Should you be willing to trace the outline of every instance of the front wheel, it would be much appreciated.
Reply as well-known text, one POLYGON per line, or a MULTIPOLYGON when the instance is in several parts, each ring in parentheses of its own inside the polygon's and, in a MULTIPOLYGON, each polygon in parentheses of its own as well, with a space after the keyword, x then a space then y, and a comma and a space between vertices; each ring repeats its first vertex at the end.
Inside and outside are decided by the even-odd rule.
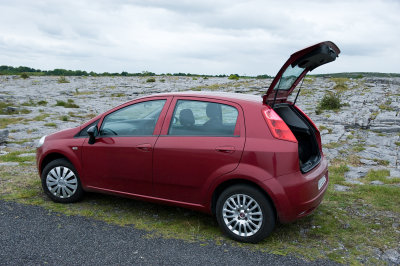
POLYGON ((224 190, 217 200, 216 211, 216 215, 217 221, 222 230, 232 239, 242 242, 256 243, 262 240, 272 232, 275 226, 276 218, 271 204, 264 194, 254 187, 247 185, 234 185, 224 190))
POLYGON ((43 190, 53 201, 63 203, 70 203, 75 202, 81 199, 83 195, 83 192, 79 177, 77 172, 73 165, 68 161, 64 159, 56 159, 48 164, 43 170, 41 178, 43 190))

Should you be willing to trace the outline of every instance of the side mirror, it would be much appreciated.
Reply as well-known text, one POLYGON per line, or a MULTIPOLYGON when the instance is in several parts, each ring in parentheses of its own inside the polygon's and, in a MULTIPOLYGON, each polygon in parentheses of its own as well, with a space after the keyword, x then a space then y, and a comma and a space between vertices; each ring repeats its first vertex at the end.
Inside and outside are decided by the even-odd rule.
POLYGON ((97 126, 94 126, 90 127, 87 131, 88 136, 89 134, 89 139, 88 143, 90 144, 94 144, 95 142, 96 136, 98 135, 98 131, 97 126))

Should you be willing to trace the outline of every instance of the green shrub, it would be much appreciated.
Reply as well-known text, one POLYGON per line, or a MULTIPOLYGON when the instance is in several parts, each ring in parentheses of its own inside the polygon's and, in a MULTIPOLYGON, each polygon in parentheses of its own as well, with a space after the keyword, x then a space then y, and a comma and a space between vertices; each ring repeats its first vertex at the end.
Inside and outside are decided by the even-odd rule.
POLYGON ((70 81, 69 80, 64 77, 66 76, 60 76, 57 81, 59 82, 57 83, 70 83, 70 81))
POLYGON ((339 94, 330 92, 329 92, 325 94, 322 99, 319 103, 316 109, 316 113, 318 114, 322 113, 323 110, 332 110, 336 111, 340 109, 341 105, 342 106, 339 94))
POLYGON ((29 78, 29 75, 26 73, 21 73, 20 76, 21 78, 25 79, 29 78))
POLYGON ((231 74, 228 78, 228 79, 233 80, 238 80, 239 79, 239 75, 237 74, 231 74))
POLYGON ((149 78, 145 81, 148 82, 155 82, 156 81, 155 78, 149 78))

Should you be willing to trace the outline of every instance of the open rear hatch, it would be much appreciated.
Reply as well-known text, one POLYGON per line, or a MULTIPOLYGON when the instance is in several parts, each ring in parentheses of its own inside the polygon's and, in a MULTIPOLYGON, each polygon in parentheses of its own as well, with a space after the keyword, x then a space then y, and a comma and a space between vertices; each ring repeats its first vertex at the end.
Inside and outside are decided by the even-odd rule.
POLYGON ((338 56, 340 52, 339 48, 331 41, 322 42, 299 51, 291 55, 291 56, 282 67, 272 82, 267 92, 263 97, 263 103, 271 107, 287 125, 297 141, 299 154, 300 168, 303 173, 307 172, 314 168, 320 161, 322 152, 319 131, 310 119, 296 106, 293 103, 287 102, 287 98, 293 91, 297 85, 308 72, 324 64, 334 61, 338 56))
POLYGON ((326 41, 314 45, 299 51, 291 55, 290 57, 282 67, 272 82, 267 92, 263 97, 263 102, 272 106, 276 103, 285 102, 290 94, 291 94, 297 85, 307 73, 324 64, 334 61, 338 56, 340 52, 339 48, 332 42, 326 41))

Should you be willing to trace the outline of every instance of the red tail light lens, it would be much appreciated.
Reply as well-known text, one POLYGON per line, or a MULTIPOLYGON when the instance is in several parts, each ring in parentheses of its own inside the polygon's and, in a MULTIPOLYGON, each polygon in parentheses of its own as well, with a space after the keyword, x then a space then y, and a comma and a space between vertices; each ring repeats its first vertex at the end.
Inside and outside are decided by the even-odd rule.
POLYGON ((275 138, 288 141, 294 142, 298 143, 295 137, 287 125, 282 119, 273 109, 268 107, 268 108, 263 109, 263 114, 269 128, 272 134, 275 138))

